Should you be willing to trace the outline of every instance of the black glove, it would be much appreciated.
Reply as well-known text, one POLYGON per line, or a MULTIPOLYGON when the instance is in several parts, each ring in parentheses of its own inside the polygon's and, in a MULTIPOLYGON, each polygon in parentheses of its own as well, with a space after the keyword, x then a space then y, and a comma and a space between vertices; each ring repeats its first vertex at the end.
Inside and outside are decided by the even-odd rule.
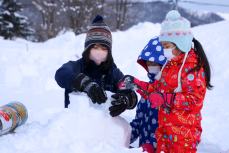
POLYGON ((104 91, 97 83, 92 81, 89 77, 82 73, 81 73, 74 79, 73 84, 73 90, 86 92, 88 96, 89 96, 93 103, 99 103, 97 104, 105 103, 107 99, 106 93, 104 91))
POLYGON ((110 107, 109 108, 110 114, 113 118, 114 117, 119 115, 127 109, 131 109, 135 108, 136 105, 138 100, 136 93, 132 90, 128 89, 124 90, 120 90, 115 94, 111 96, 114 100, 111 102, 112 106, 110 107))

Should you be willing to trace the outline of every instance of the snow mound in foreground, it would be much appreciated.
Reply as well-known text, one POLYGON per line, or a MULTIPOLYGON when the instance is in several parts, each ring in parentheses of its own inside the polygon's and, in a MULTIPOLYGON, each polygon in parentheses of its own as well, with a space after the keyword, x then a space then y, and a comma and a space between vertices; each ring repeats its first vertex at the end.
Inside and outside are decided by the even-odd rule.
POLYGON ((15 133, 6 135, 0 137, 0 142, 1 146, 5 146, 0 148, 0 153, 13 153, 17 152, 24 153, 85 153, 91 152, 96 153, 112 153, 123 152, 121 153, 130 152, 142 152, 142 149, 128 149, 129 140, 130 132, 130 127, 128 122, 124 118, 120 117, 111 117, 109 114, 108 108, 110 104, 110 97, 105 104, 100 105, 92 103, 86 95, 77 93, 75 93, 70 95, 71 104, 69 105, 69 109, 65 109, 53 110, 50 108, 51 115, 46 117, 49 117, 45 123, 37 122, 31 122, 24 125, 18 128, 15 133))

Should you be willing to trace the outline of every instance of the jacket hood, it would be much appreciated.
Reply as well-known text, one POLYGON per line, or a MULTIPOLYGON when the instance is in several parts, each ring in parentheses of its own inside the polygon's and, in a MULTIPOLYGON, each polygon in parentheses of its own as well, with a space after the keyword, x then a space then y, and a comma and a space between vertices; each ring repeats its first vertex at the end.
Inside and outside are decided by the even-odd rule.
POLYGON ((141 52, 141 53, 138 57, 138 58, 137 62, 146 69, 147 73, 148 71, 148 69, 146 63, 148 61, 157 63, 161 65, 162 66, 164 65, 167 59, 166 58, 164 55, 163 47, 162 46, 160 42, 159 43, 159 38, 157 37, 153 38, 147 43, 147 44, 141 52))

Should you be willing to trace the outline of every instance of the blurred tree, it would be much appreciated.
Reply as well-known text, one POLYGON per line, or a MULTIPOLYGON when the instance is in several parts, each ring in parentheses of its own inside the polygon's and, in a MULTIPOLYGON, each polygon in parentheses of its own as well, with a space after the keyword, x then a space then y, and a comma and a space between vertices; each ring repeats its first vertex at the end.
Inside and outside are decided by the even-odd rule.
POLYGON ((23 16, 17 13, 22 11, 22 7, 20 3, 16 2, 16 0, 2 0, 0 6, 0 36, 3 36, 5 40, 6 39, 12 39, 16 37, 20 37, 31 40, 33 35, 34 31, 31 27, 30 29, 29 23, 27 17, 23 16))
POLYGON ((178 9, 178 4, 179 0, 174 0, 174 6, 175 4, 174 9, 178 10, 176 9, 178 9))
POLYGON ((104 2, 105 0, 64 0, 58 0, 62 3, 61 4, 60 12, 64 12, 66 15, 67 19, 69 23, 69 28, 71 29, 77 34, 87 31, 87 27, 92 18, 97 14, 102 14, 103 12, 104 2))
POLYGON ((87 30, 87 26, 91 19, 93 17, 97 14, 102 12, 104 1, 105 0, 50 0, 32 0, 32 3, 40 13, 41 19, 42 19, 42 23, 38 29, 38 32, 40 36, 39 40, 46 40, 50 38, 55 37, 59 32, 63 30, 70 29, 74 31, 77 34, 84 32, 87 30))
POLYGON ((168 0, 168 1, 172 6, 171 10, 172 9, 173 9, 177 10, 178 8, 178 4, 180 0, 168 0))
POLYGON ((56 14, 58 14, 58 1, 54 0, 32 0, 32 3, 37 9, 40 13, 42 20, 42 22, 40 26, 39 25, 38 33, 39 33, 41 37, 45 37, 44 38, 40 38, 41 40, 49 38, 51 38, 57 35, 57 33, 62 29, 57 25, 56 24, 56 14))
POLYGON ((116 29, 122 30, 122 28, 124 25, 126 19, 127 11, 128 0, 116 0, 115 6, 116 22, 116 29))

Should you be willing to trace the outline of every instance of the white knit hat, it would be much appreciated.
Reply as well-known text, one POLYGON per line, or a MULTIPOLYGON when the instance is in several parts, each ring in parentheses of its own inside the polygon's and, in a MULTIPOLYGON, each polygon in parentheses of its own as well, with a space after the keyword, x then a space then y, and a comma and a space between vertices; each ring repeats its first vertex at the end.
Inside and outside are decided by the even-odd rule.
MULTIPOLYGON (((190 23, 188 20, 181 16, 179 12, 175 10, 171 10, 173 11, 168 12, 166 16, 166 19, 162 22, 161 27, 161 29, 159 39, 160 42, 163 41, 171 42, 175 44, 181 51, 185 53, 185 55, 182 64, 178 73, 178 85, 174 92, 181 92, 182 90, 181 77, 181 73, 183 68, 189 52, 192 46, 193 35, 191 31, 191 28, 190 23)), ((166 64, 162 67, 160 74, 159 72, 157 76, 156 75, 156 79, 159 80, 161 78, 161 74, 166 64)))
POLYGON ((192 44, 193 35, 191 31, 191 28, 190 23, 188 20, 181 16, 179 12, 175 10, 173 10, 168 12, 165 19, 162 23, 161 25, 161 29, 159 38, 160 42, 162 41, 166 41, 174 43, 182 52, 189 52, 191 48, 192 44))

